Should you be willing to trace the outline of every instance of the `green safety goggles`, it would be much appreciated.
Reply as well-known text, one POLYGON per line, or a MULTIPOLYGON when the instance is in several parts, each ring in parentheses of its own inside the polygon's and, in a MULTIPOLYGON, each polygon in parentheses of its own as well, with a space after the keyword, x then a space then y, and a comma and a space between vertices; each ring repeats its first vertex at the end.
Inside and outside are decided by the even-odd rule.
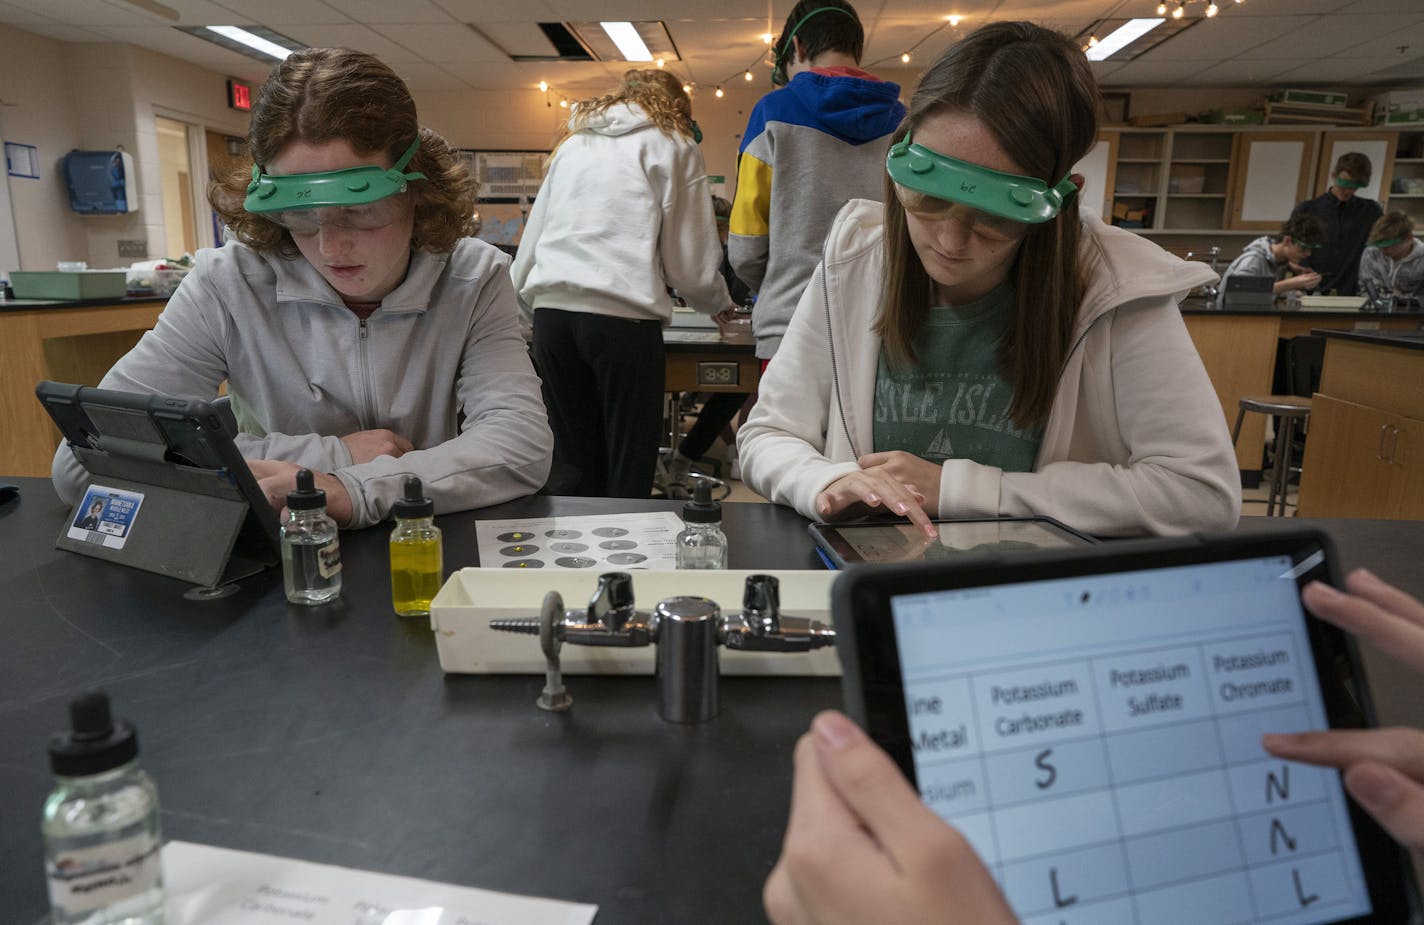
POLYGON ((1343 189, 1361 189, 1367 187, 1368 183, 1346 178, 1342 176, 1336 176, 1334 179, 1334 185, 1343 189))
POLYGON ((911 132, 891 147, 886 162, 887 172, 895 184, 897 197, 906 210, 931 219, 945 217, 957 208, 967 207, 972 214, 968 218, 976 231, 987 236, 1007 239, 1022 236, 1026 225, 1045 223, 1056 217, 1063 204, 1078 190, 1067 176, 1052 187, 1040 179, 1002 172, 953 158, 911 141, 911 132))
POLYGON ((401 213, 400 201, 391 198, 405 192, 410 181, 427 178, 423 173, 403 171, 421 145, 418 135, 390 170, 371 165, 315 173, 275 176, 265 173, 256 163, 243 205, 246 211, 264 216, 298 234, 315 233, 321 225, 333 225, 360 230, 373 230, 389 224, 401 213))
POLYGON ((1383 249, 1391 247, 1402 243, 1405 239, 1401 237, 1395 237, 1395 238, 1373 241, 1368 242, 1368 246, 1383 249))

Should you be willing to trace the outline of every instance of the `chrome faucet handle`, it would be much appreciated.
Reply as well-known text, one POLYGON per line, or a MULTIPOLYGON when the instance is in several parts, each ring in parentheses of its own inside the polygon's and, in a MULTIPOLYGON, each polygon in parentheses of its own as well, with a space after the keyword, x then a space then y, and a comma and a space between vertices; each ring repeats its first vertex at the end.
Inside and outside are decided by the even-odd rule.
POLYGON ((614 632, 621 630, 624 624, 636 614, 631 574, 624 572, 610 572, 599 575, 597 587, 589 602, 587 609, 587 624, 592 625, 601 625, 614 632))
POLYGON ((783 617, 779 610, 779 580, 773 575, 757 574, 746 577, 742 613, 725 616, 718 634, 719 640, 726 648, 744 651, 770 651, 791 652, 806 651, 834 644, 835 631, 823 622, 792 616, 783 617))

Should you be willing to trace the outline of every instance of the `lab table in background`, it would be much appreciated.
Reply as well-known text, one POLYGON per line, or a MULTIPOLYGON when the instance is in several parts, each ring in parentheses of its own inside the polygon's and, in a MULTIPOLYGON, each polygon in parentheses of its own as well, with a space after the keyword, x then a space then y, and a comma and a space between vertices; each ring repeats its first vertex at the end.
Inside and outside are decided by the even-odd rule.
MULTIPOLYGON (((840 704, 838 681, 826 678, 724 677, 721 714, 710 723, 680 727, 658 719, 652 677, 569 676, 572 711, 553 715, 534 708, 542 676, 442 675, 428 623, 394 618, 389 605, 386 528, 342 534, 344 592, 338 604, 312 610, 286 604, 277 570, 246 580, 233 597, 200 603, 184 600, 182 583, 51 548, 65 514, 45 479, 20 479, 22 498, 0 509, 0 679, 0 791, 0 920, 29 925, 47 911, 38 816, 50 783, 45 748, 48 735, 66 724, 65 705, 74 692, 94 685, 109 691, 118 714, 137 722, 144 764, 158 783, 165 837, 510 892, 599 904, 598 923, 761 922, 760 889, 780 849, 790 794, 792 748, 816 711, 840 704)), ((732 568, 815 568, 817 563, 801 516, 770 504, 727 503, 723 512, 732 568)), ((1336 537, 1345 567, 1364 566, 1424 597, 1418 550, 1424 546, 1424 522, 1319 521, 1336 537)), ((441 516, 447 569, 476 564, 476 520, 679 509, 678 502, 534 497, 475 512, 441 516)), ((1407 670, 1367 653, 1367 662, 1383 722, 1424 725, 1424 688, 1407 670)), ((1241 529, 1278 530, 1281 522, 1254 517, 1241 529)))
POLYGON ((36 384, 43 379, 96 385, 106 371, 154 325, 168 298, 164 297, 139 297, 135 298, 61 302, 48 300, 0 300, 0 421, 5 422, 0 443, 0 472, 29 476, 48 476, 60 434, 33 394, 36 384))
MULTIPOLYGON (((0 472, 37 477, 48 476, 60 435, 34 396, 35 384, 44 379, 93 385, 155 324, 167 298, 154 297, 86 302, 23 300, 0 301, 0 420, 7 422, 0 443, 0 472)), ((760 369, 751 343, 731 343, 720 337, 716 329, 694 330, 673 328, 664 332, 667 391, 672 392, 751 392, 756 390, 760 369)))
MULTIPOLYGON (((1274 308, 1220 310, 1199 299, 1186 299, 1181 306, 1184 319, 1221 404, 1228 426, 1236 420, 1241 396, 1266 395, 1272 392, 1279 340, 1311 333, 1315 329, 1345 330, 1418 331, 1424 324, 1424 314, 1391 314, 1274 308)), ((1266 416, 1253 414, 1245 417, 1236 449, 1238 466, 1251 486, 1259 479, 1265 442, 1266 416)))

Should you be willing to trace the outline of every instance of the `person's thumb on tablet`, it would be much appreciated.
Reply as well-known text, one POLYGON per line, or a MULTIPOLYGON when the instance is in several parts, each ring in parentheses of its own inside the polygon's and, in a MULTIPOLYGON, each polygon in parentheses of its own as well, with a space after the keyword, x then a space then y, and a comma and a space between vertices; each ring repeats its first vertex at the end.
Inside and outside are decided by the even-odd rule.
MULTIPOLYGON (((891 759, 846 716, 833 710, 817 714, 812 723, 812 738, 820 767, 831 787, 884 854, 886 863, 881 876, 867 876, 868 872, 852 869, 842 871, 843 890, 854 900, 822 907, 842 910, 848 923, 859 910, 873 909, 877 920, 890 922, 963 923, 998 925, 1017 921, 982 861, 962 835, 928 808, 891 759)), ((820 916, 784 919, 788 921, 832 922, 841 918, 820 916)), ((837 857, 837 846, 827 843, 819 848, 829 861, 837 857)))

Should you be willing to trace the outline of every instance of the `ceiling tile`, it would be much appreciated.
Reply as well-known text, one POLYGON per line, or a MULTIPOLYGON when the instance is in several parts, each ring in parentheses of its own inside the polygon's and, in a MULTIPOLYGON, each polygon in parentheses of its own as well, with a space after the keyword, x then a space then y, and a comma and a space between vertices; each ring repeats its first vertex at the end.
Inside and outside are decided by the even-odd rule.
POLYGON ((483 62, 509 60, 505 54, 463 23, 451 24, 390 24, 373 26, 382 36, 404 47, 417 59, 433 62, 464 60, 483 62))
POLYGON ((1395 31, 1400 26, 1399 17, 1388 15, 1348 16, 1348 30, 1337 30, 1320 17, 1306 27, 1298 29, 1253 49, 1251 57, 1301 60, 1302 65, 1308 67, 1311 61, 1333 55, 1360 43, 1395 31))
POLYGON ((1418 21, 1411 25, 1405 26, 1357 45, 1352 45, 1335 55, 1342 57, 1377 57, 1382 68, 1417 56, 1424 51, 1424 21, 1418 21), (1400 47, 1406 49, 1402 53, 1400 47))
POLYGON ((373 54, 392 64, 400 62, 423 60, 419 55, 381 35, 375 28, 357 24, 317 24, 313 25, 291 25, 283 28, 283 33, 310 47, 345 47, 373 54))
POLYGON ((517 5, 507 0, 433 0, 436 4, 456 20, 467 22, 491 22, 520 20, 531 22, 556 20, 557 16, 550 5, 544 0, 521 0, 517 5))
POLYGON ((375 24, 386 23, 447 23, 456 21, 450 14, 431 0, 339 0, 330 4, 346 14, 349 18, 358 22, 375 24))
POLYGON ((412 91, 465 91, 471 88, 466 82, 439 65, 421 62, 405 62, 393 68, 412 91))
POLYGON ((1141 59, 1135 59, 1123 63, 1122 67, 1112 75, 1113 82, 1120 86, 1158 86, 1184 83, 1204 70, 1206 63, 1199 61, 1183 61, 1151 62, 1141 59))
MULTIPOLYGON (((1316 18, 1305 16, 1287 16, 1270 19, 1234 17, 1228 20, 1224 14, 1212 20, 1204 21, 1184 30, 1142 56, 1140 60, 1159 62, 1190 60, 1207 61, 1229 60, 1273 41, 1287 30, 1291 31, 1303 28, 1316 18)), ((1274 57, 1270 55, 1254 55, 1258 57, 1274 57)))
POLYGON ((1249 60, 1240 59, 1218 62, 1197 75, 1193 83, 1202 85, 1233 86, 1251 87, 1256 86, 1268 87, 1280 74, 1297 66, 1295 60, 1249 60))
POLYGON ((344 23, 352 22, 352 18, 333 6, 319 0, 217 0, 232 12, 227 21, 232 24, 260 24, 281 32, 281 26, 344 23))

